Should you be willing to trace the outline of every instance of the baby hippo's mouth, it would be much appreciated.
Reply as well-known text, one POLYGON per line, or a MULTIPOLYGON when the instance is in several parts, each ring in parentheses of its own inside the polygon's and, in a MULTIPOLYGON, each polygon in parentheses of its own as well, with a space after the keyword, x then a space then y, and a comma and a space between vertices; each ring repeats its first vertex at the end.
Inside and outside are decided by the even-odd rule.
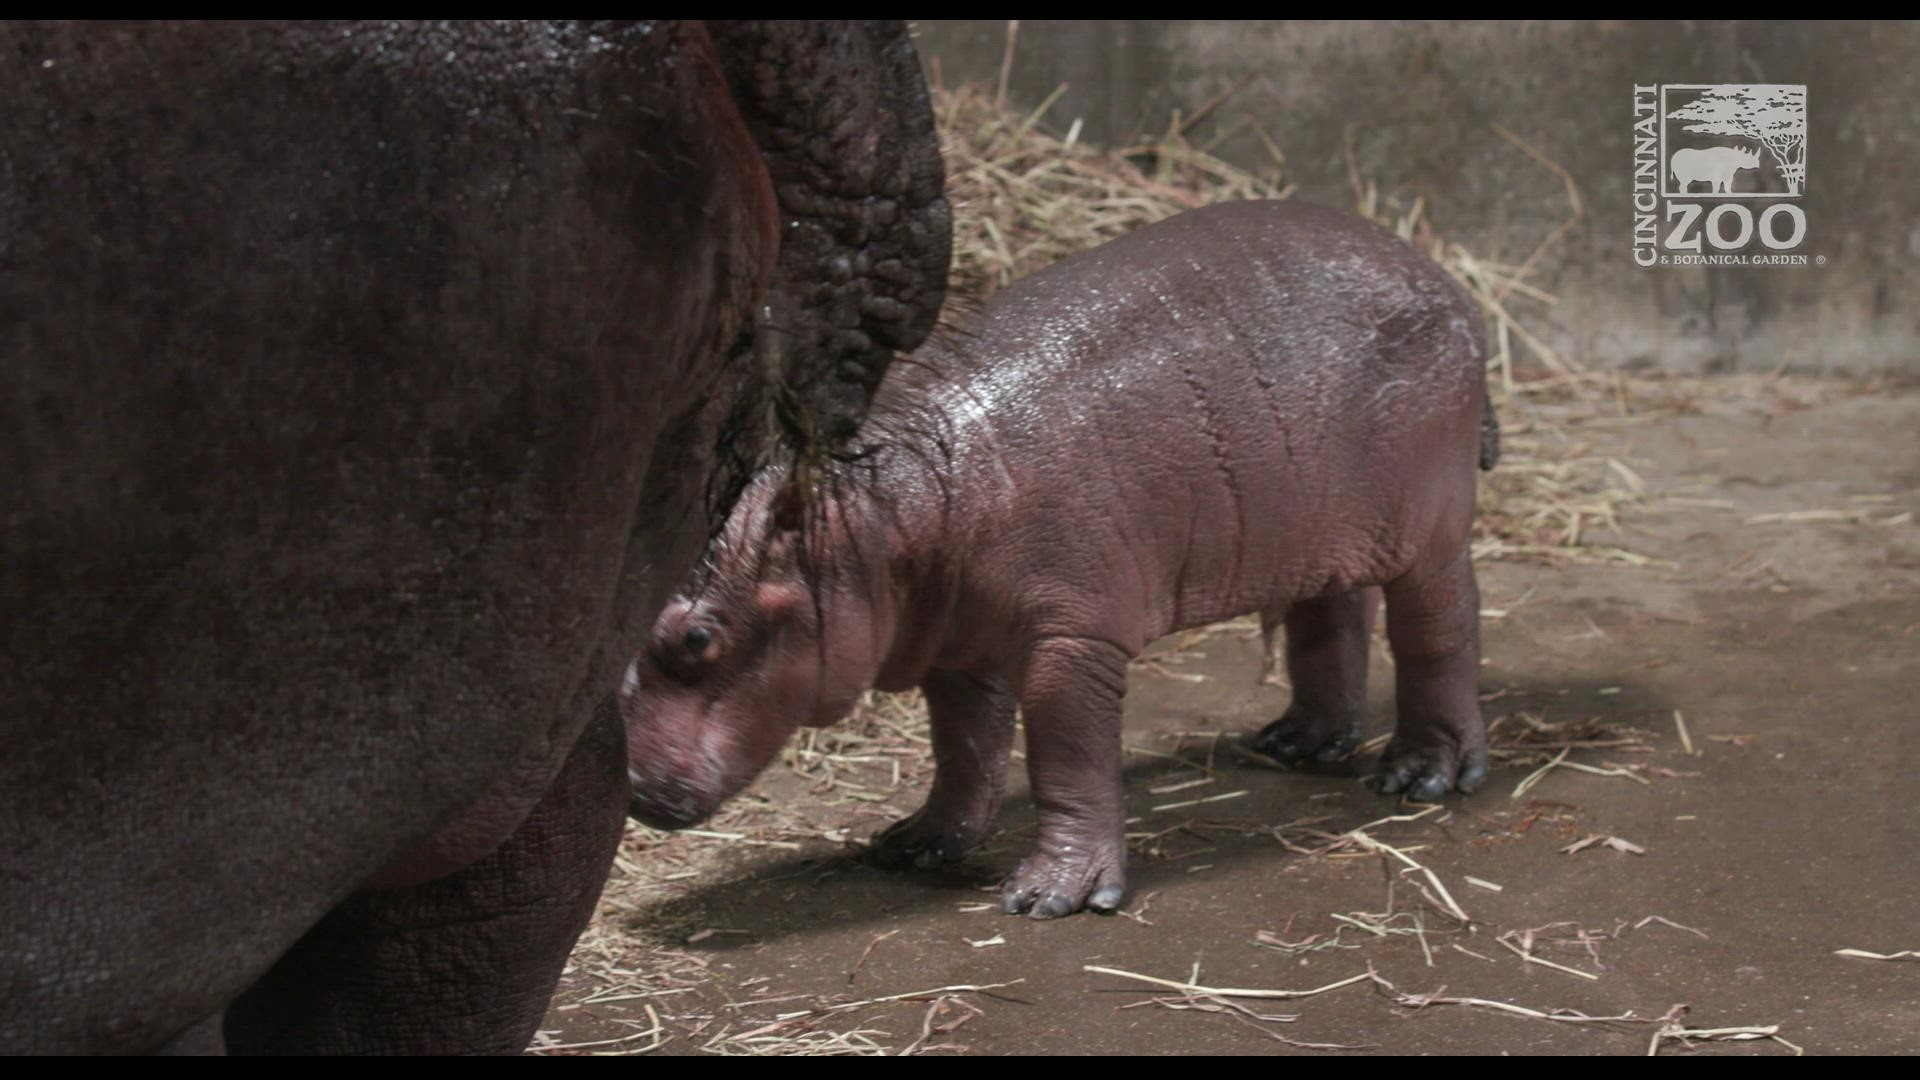
POLYGON ((692 789, 684 784, 645 777, 630 768, 629 781, 631 790, 628 813, 632 819, 652 828, 667 830, 676 830, 699 824, 711 816, 712 811, 692 789))

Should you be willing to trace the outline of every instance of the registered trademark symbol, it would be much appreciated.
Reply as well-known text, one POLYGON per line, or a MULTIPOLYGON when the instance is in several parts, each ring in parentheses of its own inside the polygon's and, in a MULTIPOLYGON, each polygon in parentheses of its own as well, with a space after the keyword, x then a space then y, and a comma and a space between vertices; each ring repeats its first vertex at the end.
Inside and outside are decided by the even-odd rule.
POLYGON ((1827 257, 1823 255, 1817 255, 1814 260, 1816 265, 1824 265, 1827 261, 1827 257))

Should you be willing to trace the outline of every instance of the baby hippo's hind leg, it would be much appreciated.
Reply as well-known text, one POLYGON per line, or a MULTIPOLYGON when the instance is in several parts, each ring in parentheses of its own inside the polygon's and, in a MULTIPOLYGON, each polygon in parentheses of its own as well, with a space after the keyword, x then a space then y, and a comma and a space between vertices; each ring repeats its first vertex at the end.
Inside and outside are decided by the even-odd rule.
POLYGON ((1395 662, 1397 721, 1395 733, 1382 754, 1378 786, 1383 793, 1405 793, 1415 799, 1432 800, 1452 789, 1470 793, 1484 781, 1487 771, 1485 726, 1478 699, 1479 635, 1479 595, 1467 546, 1464 542, 1442 562, 1419 565, 1385 587, 1388 635, 1395 662))
POLYGON ((889 827, 875 839, 871 855, 883 864, 929 867, 960 861, 985 838, 1000 804, 1014 726, 1016 699, 1005 686, 991 685, 965 673, 934 671, 921 684, 928 708, 936 770, 931 792, 921 810, 889 827))
POLYGON ((1286 664, 1293 696, 1287 711, 1255 736, 1250 746, 1255 750, 1285 762, 1307 760, 1326 765, 1347 757, 1360 742, 1365 709, 1370 630, 1379 599, 1379 590, 1368 588, 1300 601, 1287 608, 1263 612, 1263 627, 1269 631, 1284 622, 1286 664))

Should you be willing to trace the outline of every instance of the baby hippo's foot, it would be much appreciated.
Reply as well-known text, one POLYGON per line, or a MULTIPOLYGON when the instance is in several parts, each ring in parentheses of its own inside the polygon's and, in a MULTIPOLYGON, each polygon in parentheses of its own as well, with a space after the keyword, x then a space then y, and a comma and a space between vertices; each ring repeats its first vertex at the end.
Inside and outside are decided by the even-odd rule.
POLYGON ((929 868, 960 861, 983 840, 991 814, 977 816, 977 820, 938 812, 931 805, 923 807, 911 816, 896 822, 875 837, 869 851, 870 858, 881 865, 929 868))
POLYGON ((1251 749, 1284 762, 1310 761, 1323 765, 1332 764, 1350 755, 1359 743, 1361 733, 1358 715, 1338 715, 1329 711, 1304 708, 1297 704, 1289 707, 1285 714, 1261 730, 1249 743, 1251 749))
POLYGON ((1487 774, 1487 757, 1483 739, 1478 745, 1465 747, 1436 735, 1423 740, 1397 733, 1382 753, 1376 787, 1383 794, 1405 794, 1414 800, 1429 801, 1440 798, 1450 790, 1471 794, 1483 783, 1487 774))
POLYGON ((1002 886, 1002 910, 1008 914, 1025 914, 1038 920, 1062 917, 1085 908, 1105 914, 1117 910, 1125 896, 1124 842, 1106 845, 1063 847, 1058 854, 1043 850, 1028 856, 1002 886))

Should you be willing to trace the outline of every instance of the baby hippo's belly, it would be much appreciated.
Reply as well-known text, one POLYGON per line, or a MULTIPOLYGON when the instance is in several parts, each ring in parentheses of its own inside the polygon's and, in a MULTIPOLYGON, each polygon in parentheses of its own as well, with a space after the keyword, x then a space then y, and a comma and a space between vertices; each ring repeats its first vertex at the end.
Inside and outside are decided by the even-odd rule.
POLYGON ((1186 501, 1192 526, 1184 536, 1160 538, 1149 589, 1156 594, 1144 631, 1149 638, 1256 612, 1279 611, 1298 601, 1384 584, 1406 572, 1442 531, 1462 532, 1470 521, 1475 481, 1470 468, 1437 469, 1424 459, 1401 463, 1373 462, 1370 468, 1299 482, 1298 461, 1248 462, 1237 486, 1193 484, 1171 501, 1186 501))
MULTIPOLYGON (((1098 523, 1081 534, 1080 566, 1094 568, 1080 583, 1107 599, 1090 606, 1121 636, 1137 641, 1254 612, 1281 611, 1294 602, 1389 583, 1426 558, 1449 558, 1468 541, 1475 499, 1482 390, 1464 377, 1377 392, 1370 386, 1324 388, 1329 401, 1300 403, 1282 414, 1255 388, 1220 398, 1187 435, 1107 440, 1108 450, 1130 454, 1105 473, 1122 481, 1087 485, 1086 521, 1098 523)), ((1150 431, 1144 416, 1133 430, 1150 431)))

